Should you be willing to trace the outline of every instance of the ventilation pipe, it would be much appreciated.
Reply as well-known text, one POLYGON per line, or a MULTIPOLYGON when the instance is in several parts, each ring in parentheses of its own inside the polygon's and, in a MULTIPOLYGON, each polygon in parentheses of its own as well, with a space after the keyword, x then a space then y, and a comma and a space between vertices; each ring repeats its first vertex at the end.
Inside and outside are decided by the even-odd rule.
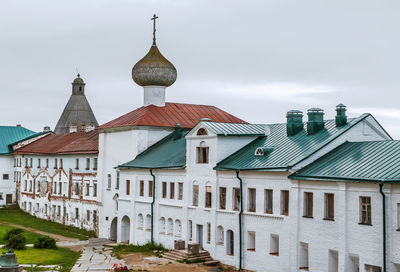
POLYGON ((180 124, 178 123, 176 123, 174 133, 174 140, 180 139, 182 136, 182 129, 180 124))
POLYGON ((386 260, 386 206, 385 195, 383 191, 383 187, 384 183, 382 181, 379 185, 380 193, 382 197, 382 206, 383 228, 383 272, 385 272, 387 271, 386 260))
POLYGON ((324 122, 323 117, 324 113, 322 109, 318 108, 310 108, 307 113, 308 117, 307 128, 307 133, 310 134, 314 134, 318 132, 324 128, 324 122))
POLYGON ((286 127, 287 131, 287 135, 290 136, 296 135, 298 132, 302 131, 304 126, 303 121, 303 114, 301 111, 297 110, 292 110, 286 113, 288 114, 286 116, 287 120, 287 125, 286 127))
POLYGON ((49 132, 50 130, 50 126, 46 126, 43 128, 43 132, 49 132))
POLYGON ((337 112, 335 120, 336 120, 336 125, 337 127, 345 125, 347 122, 346 110, 346 106, 342 104, 340 104, 336 106, 336 112, 337 112))
POLYGON ((152 194, 151 211, 151 244, 154 244, 154 205, 155 201, 156 185, 156 179, 154 174, 153 173, 152 169, 150 169, 150 175, 151 175, 153 179, 152 184, 152 194))
POLYGON ((243 205, 243 184, 242 179, 239 175, 240 171, 238 169, 236 172, 236 176, 239 181, 240 185, 240 202, 239 221, 239 271, 242 271, 242 223, 243 205))

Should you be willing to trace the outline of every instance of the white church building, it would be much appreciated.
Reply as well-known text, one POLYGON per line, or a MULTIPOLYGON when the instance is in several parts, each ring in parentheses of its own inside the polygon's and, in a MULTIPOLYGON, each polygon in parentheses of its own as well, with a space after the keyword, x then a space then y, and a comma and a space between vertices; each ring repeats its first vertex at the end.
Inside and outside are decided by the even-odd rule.
POLYGON ((311 107, 303 117, 302 111, 292 110, 287 112, 286 123, 270 124, 251 124, 214 106, 166 102, 166 89, 174 83, 177 77, 176 68, 159 52, 154 35, 150 51, 132 68, 132 78, 144 91, 144 105, 99 127, 84 93, 85 84, 79 75, 73 82, 73 93, 58 123, 54 133, 46 131, 29 138, 34 132, 7 143, 7 152, 1 155, 14 166, 2 166, 1 171, 15 172, 12 193, 22 209, 38 217, 95 231, 100 237, 131 244, 160 243, 173 250, 176 240, 184 241, 185 245, 198 244, 215 259, 238 268, 256 271, 341 271, 400 272, 400 142, 393 139, 370 113, 353 118, 347 117, 345 105, 337 105, 335 120, 326 120, 322 109, 311 107))

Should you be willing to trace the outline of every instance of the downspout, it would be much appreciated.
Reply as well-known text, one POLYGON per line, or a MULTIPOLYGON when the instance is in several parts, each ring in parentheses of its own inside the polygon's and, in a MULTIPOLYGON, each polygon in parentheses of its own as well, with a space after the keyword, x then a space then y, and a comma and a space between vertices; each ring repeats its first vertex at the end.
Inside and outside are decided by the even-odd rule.
POLYGON ((242 183, 243 183, 241 178, 239 175, 239 170, 236 171, 236 176, 238 179, 240 183, 240 202, 239 221, 239 271, 242 271, 242 222, 243 204, 243 196, 242 183))
POLYGON ((380 184, 379 182, 380 193, 382 196, 382 207, 383 225, 383 272, 386 272, 386 206, 385 195, 383 191, 383 187, 384 183, 382 181, 380 184))
POLYGON ((154 220, 153 215, 155 199, 155 192, 156 188, 155 183, 155 175, 153 173, 152 169, 149 169, 150 173, 153 178, 152 185, 152 194, 151 211, 151 243, 154 244, 154 239, 153 230, 154 220))

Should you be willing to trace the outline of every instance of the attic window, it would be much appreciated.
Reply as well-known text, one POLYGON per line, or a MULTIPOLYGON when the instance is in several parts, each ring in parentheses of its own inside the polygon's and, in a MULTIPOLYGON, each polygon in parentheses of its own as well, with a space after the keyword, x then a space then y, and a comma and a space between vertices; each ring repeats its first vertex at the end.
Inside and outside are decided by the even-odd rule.
POLYGON ((262 157, 260 156, 264 156, 266 155, 272 151, 272 148, 268 147, 258 147, 255 151, 254 155, 257 156, 262 157))
POLYGON ((205 130, 207 129, 201 128, 197 131, 197 135, 200 136, 204 135, 208 135, 207 131, 205 130))

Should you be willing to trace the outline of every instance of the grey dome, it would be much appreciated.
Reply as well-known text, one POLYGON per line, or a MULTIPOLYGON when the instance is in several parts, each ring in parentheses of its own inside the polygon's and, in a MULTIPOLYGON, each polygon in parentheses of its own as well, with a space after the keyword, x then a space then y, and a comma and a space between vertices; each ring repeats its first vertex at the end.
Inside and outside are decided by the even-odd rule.
POLYGON ((156 45, 153 44, 148 52, 145 57, 144 57, 136 63, 132 70, 132 77, 135 83, 141 86, 162 86, 169 87, 175 82, 177 77, 177 73, 176 69, 172 63, 170 62, 161 54, 156 45))
POLYGON ((82 78, 80 78, 80 74, 77 74, 77 78, 74 79, 73 84, 85 84, 82 78))

